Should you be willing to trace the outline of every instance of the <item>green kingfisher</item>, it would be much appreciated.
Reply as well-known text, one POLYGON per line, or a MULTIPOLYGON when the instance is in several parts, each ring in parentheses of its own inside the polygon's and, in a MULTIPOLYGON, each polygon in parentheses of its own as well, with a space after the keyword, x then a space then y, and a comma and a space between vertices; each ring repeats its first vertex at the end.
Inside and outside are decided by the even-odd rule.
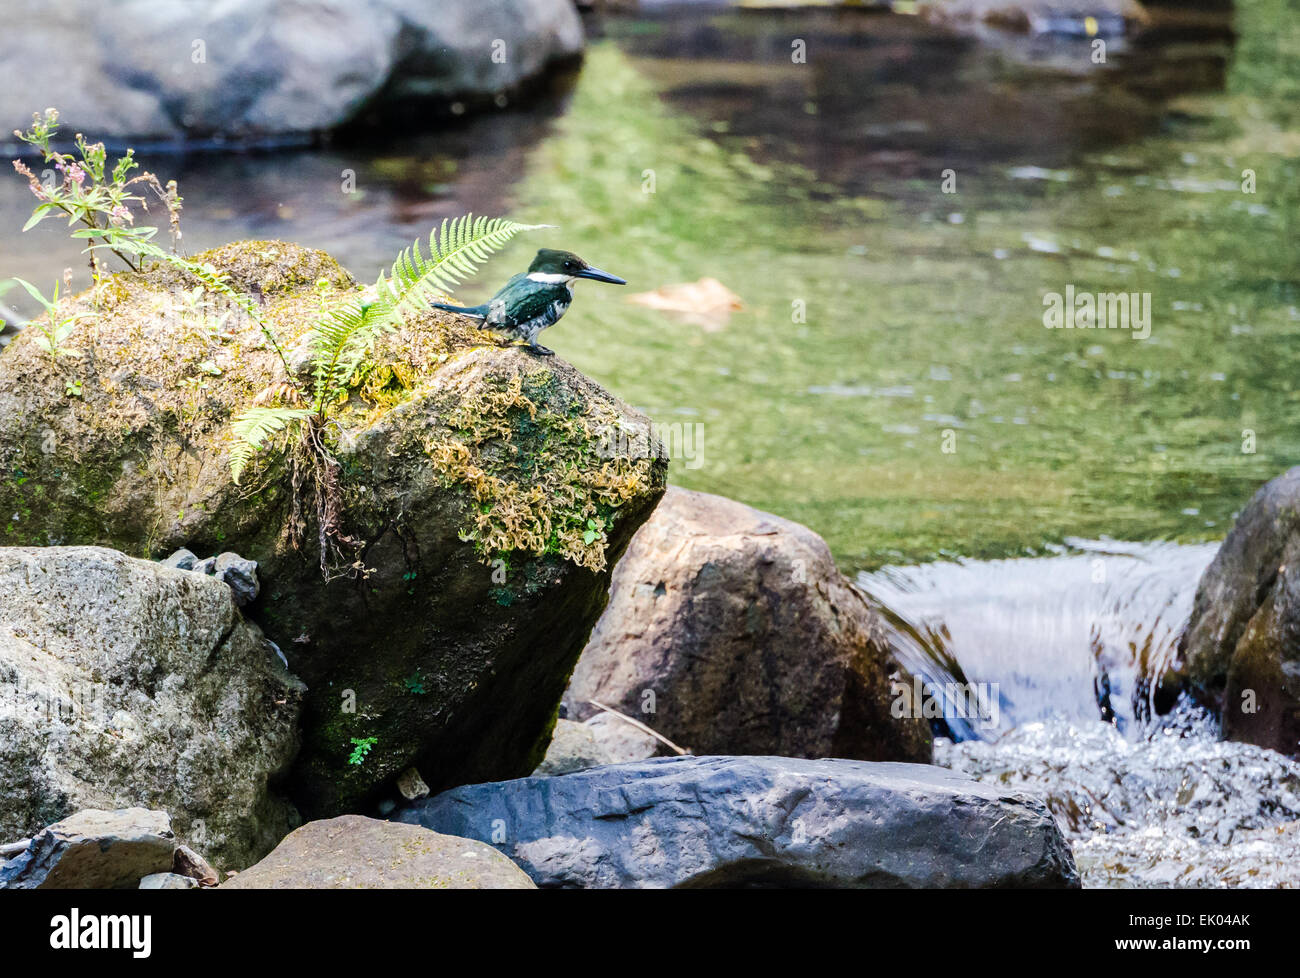
POLYGON ((487 303, 470 307, 433 303, 434 308, 469 316, 482 321, 485 327, 504 333, 508 339, 506 345, 523 341, 531 352, 546 356, 553 355, 553 351, 537 344, 536 339, 541 332, 553 325, 565 314, 573 299, 573 283, 578 279, 587 279, 621 285, 626 284, 625 280, 592 266, 575 254, 564 250, 540 249, 526 273, 515 274, 487 303))

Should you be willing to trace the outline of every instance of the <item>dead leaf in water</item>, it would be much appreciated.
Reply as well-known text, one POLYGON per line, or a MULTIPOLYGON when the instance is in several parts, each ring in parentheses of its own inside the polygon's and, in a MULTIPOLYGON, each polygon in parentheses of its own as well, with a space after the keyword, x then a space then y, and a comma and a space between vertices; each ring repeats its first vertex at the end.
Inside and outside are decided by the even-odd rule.
POLYGON ((628 301, 679 316, 683 321, 701 326, 707 333, 722 330, 729 321, 732 312, 743 309, 743 304, 738 296, 716 279, 706 277, 692 283, 682 283, 663 286, 653 291, 635 294, 628 297, 628 301))

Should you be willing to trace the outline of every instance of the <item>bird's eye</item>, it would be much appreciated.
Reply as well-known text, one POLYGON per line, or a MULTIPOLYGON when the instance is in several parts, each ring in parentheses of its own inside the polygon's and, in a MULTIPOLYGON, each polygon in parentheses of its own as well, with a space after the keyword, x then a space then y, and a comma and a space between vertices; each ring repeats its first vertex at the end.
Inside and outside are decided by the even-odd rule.
POLYGON ((565 266, 566 270, 572 271, 577 269, 577 264, 572 261, 566 261, 565 266))

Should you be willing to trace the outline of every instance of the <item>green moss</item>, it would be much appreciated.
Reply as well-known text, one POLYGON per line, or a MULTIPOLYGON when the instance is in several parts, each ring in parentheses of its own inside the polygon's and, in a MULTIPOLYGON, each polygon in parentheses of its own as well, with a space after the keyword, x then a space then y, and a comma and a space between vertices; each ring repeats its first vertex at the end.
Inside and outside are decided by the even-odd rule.
POLYGON ((654 483, 654 459, 613 456, 596 465, 591 462, 600 431, 618 422, 612 408, 579 401, 547 370, 489 378, 451 412, 445 429, 428 435, 423 449, 446 484, 467 489, 466 523, 462 528, 463 539, 474 540, 485 563, 491 563, 501 552, 522 551, 539 557, 554 555, 597 572, 605 568, 605 534, 621 505, 646 493, 654 483), (594 525, 599 530, 593 540, 589 532, 594 525))

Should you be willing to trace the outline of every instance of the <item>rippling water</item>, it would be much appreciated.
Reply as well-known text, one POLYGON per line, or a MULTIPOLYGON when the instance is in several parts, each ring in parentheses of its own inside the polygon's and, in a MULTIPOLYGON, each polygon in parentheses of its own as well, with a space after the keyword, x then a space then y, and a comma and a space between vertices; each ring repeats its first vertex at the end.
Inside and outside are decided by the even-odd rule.
POLYGON ((1102 887, 1159 886, 1300 886, 1300 766, 1273 751, 1245 744, 1218 742, 1216 721, 1184 701, 1164 717, 1153 711, 1144 677, 1160 674, 1173 655, 1199 577, 1216 547, 1072 540, 1072 551, 1051 558, 953 562, 881 570, 858 579, 891 619, 895 643, 909 669, 931 682, 995 683, 1002 711, 997 726, 956 718, 935 724, 949 736, 936 741, 936 762, 984 780, 1043 796, 1070 839, 1085 885, 1102 887))

